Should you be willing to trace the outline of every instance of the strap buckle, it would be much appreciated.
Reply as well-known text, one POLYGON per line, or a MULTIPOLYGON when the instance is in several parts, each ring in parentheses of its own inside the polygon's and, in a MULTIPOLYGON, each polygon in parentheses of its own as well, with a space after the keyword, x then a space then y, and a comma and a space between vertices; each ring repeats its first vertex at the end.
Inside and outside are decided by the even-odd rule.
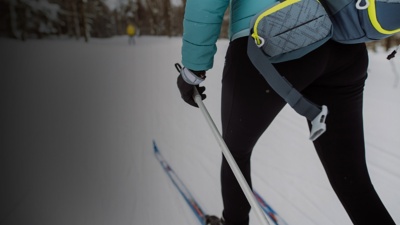
POLYGON ((314 141, 321 135, 326 131, 326 126, 325 121, 328 113, 328 109, 327 106, 323 105, 320 114, 315 117, 311 122, 312 125, 310 137, 309 139, 312 141, 314 141))
POLYGON ((356 7, 358 10, 363 10, 368 9, 368 8, 370 4, 369 0, 365 0, 365 4, 364 5, 360 5, 362 4, 362 0, 357 0, 356 7))

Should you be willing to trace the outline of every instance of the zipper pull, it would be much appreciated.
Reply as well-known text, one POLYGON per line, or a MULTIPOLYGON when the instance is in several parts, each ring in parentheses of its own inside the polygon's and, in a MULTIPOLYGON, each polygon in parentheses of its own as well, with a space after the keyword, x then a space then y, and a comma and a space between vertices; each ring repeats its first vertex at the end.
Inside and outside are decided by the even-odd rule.
POLYGON ((361 5, 363 1, 364 0, 357 0, 356 7, 356 8, 360 10, 364 10, 368 8, 370 4, 369 1, 370 0, 365 0, 365 4, 363 5, 361 5))

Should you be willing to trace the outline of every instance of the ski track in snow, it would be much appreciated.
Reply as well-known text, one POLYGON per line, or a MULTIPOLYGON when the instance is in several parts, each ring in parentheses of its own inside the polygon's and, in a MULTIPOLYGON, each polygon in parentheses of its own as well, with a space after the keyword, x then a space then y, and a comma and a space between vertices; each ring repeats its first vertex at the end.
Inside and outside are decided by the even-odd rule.
MULTIPOLYGON (((219 179, 219 171, 222 154, 217 143, 200 111, 187 105, 181 100, 176 84, 177 72, 173 64, 180 61, 181 38, 143 36, 138 38, 136 46, 128 46, 127 37, 117 37, 109 39, 92 39, 88 44, 74 40, 30 40, 24 43, 6 39, 0 39, 0 62, 5 75, 12 81, 15 88, 9 90, 11 99, 19 104, 12 109, 27 109, 39 115, 42 123, 19 125, 21 129, 45 125, 49 125, 49 130, 43 130, 42 141, 53 137, 55 141, 44 145, 38 140, 34 145, 17 148, 22 155, 30 149, 49 149, 37 153, 44 165, 62 165, 50 168, 49 179, 57 178, 61 188, 56 192, 58 205, 48 197, 25 218, 33 224, 111 224, 154 225, 199 224, 191 211, 154 157, 151 140, 156 140, 159 149, 206 213, 221 215, 222 207, 219 179), (29 102, 43 106, 33 110, 29 102), (24 96, 24 88, 33 89, 24 96), (81 179, 73 179, 78 173, 81 179)), ((253 187, 289 225, 351 225, 350 221, 331 188, 311 143, 308 139, 308 129, 305 119, 299 116, 290 107, 285 107, 259 141, 254 150, 252 161, 253 187)), ((371 53, 369 75, 365 89, 365 131, 368 165, 374 185, 396 222, 400 224, 400 154, 398 150, 400 146, 400 90, 395 84, 397 77, 393 71, 400 71, 399 58, 394 58, 396 69, 386 60, 386 53, 379 49, 378 53, 371 53)), ((209 71, 205 82, 207 98, 204 102, 216 124, 220 129, 220 100, 221 76, 228 40, 219 40, 213 69, 209 71)), ((21 203, 7 218, 6 222, 15 222, 32 204, 32 199, 41 199, 49 195, 40 191, 50 183, 42 178, 31 191, 29 198, 21 203)), ((10 206, 23 196, 22 192, 14 191, 10 198, 10 206)), ((28 185, 34 181, 21 176, 20 183, 28 185)), ((258 224, 257 218, 251 212, 251 225, 258 224)), ((9 171, 17 171, 22 168, 12 164, 9 171)), ((24 115, 16 114, 15 119, 24 119, 24 115)), ((16 154, 8 158, 17 159, 22 156, 16 154)))

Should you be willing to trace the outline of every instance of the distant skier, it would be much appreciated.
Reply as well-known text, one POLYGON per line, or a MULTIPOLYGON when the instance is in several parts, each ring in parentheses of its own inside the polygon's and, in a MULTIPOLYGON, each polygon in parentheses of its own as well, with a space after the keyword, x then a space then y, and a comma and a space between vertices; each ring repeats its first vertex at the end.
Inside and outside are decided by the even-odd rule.
MULTIPOLYGON (((365 146, 363 130, 363 92, 365 80, 367 79, 368 55, 365 44, 341 44, 333 41, 329 41, 317 49, 299 59, 275 64, 276 69, 298 90, 309 99, 319 105, 327 105, 330 115, 326 118, 327 131, 313 143, 332 187, 353 223, 358 225, 377 224, 391 225, 395 224, 376 192, 370 178, 365 157, 365 146)), ((216 43, 219 37, 225 12, 230 4, 230 43, 227 50, 222 78, 221 113, 223 138, 247 181, 251 186, 250 158, 254 147, 261 136, 286 104, 285 100, 275 93, 248 58, 247 49, 250 19, 263 9, 276 3, 277 0, 258 1, 254 0, 209 1, 201 0, 192 0, 186 2, 182 48, 182 63, 185 67, 178 77, 177 83, 183 100, 193 106, 198 107, 192 97, 194 88, 206 79, 206 71, 213 67, 213 58, 217 50, 216 43)), ((223 158, 221 169, 221 184, 223 203, 223 216, 225 225, 249 225, 250 206, 225 158, 223 158)), ((194 130, 192 142, 202 142, 194 130)), ((197 88, 204 100, 205 87, 197 88)), ((290 141, 290 132, 286 138, 290 141)))
POLYGON ((131 44, 134 45, 135 43, 135 38, 136 30, 135 26, 131 23, 130 22, 127 26, 126 31, 127 34, 129 39, 128 40, 128 44, 131 45, 131 44))

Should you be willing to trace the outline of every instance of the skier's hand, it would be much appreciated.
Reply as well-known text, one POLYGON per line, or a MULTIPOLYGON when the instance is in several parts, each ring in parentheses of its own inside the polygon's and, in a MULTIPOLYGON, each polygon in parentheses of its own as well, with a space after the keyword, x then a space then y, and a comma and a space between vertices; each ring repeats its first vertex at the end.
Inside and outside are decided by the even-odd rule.
POLYGON ((177 85, 179 89, 182 99, 191 106, 198 107, 197 103, 195 102, 193 98, 194 88, 198 88, 197 89, 203 101, 206 97, 205 93, 204 95, 205 87, 199 87, 199 84, 206 79, 205 71, 193 71, 186 68, 182 68, 178 63, 174 65, 180 74, 177 79, 177 85))

